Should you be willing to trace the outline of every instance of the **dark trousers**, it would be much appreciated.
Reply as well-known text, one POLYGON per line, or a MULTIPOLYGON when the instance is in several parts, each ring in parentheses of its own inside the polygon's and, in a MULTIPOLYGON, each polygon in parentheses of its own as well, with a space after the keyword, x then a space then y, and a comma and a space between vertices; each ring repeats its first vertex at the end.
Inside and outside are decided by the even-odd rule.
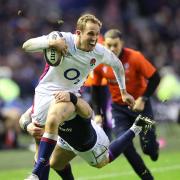
MULTIPOLYGON (((138 115, 140 113, 134 112, 127 107, 128 106, 123 106, 113 103, 112 106, 112 116, 113 120, 112 125, 114 135, 117 137, 119 136, 132 126, 133 123, 135 119, 138 115)), ((125 149, 124 154, 128 161, 131 165, 137 174, 143 179, 153 179, 153 178, 150 173, 143 160, 138 153, 135 148, 133 142, 129 142, 129 146, 125 149), (144 176, 144 172, 147 172, 146 177, 144 176)), ((158 145, 156 139, 155 127, 154 129, 149 130, 145 136, 142 132, 140 135, 140 141, 143 152, 151 157, 152 160, 157 160, 158 154, 158 145)), ((144 111, 140 114, 142 114, 151 118, 153 118, 153 114, 151 105, 150 101, 147 101, 145 107, 144 111)))

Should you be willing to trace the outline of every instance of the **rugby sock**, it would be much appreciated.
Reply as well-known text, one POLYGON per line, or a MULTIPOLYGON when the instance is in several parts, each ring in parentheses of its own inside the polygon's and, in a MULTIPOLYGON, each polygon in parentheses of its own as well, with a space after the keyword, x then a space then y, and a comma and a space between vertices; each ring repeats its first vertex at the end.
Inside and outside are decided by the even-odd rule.
POLYGON ((41 139, 39 146, 38 155, 38 160, 32 172, 32 173, 38 175, 36 176, 40 177, 42 172, 44 173, 44 169, 47 164, 49 161, 51 155, 55 147, 57 140, 57 135, 46 133, 44 133, 42 138, 41 139))
POLYGON ((61 176, 62 180, 74 180, 74 178, 72 172, 71 165, 69 164, 67 165, 66 165, 64 169, 60 170, 55 170, 57 174, 59 174, 61 176))
POLYGON ((116 139, 110 144, 109 149, 109 158, 110 162, 111 162, 117 158, 124 150, 129 144, 129 141, 133 141, 131 140, 135 137, 135 133, 131 130, 130 129, 128 130, 123 134, 116 139))
POLYGON ((42 172, 40 179, 44 180, 48 180, 49 178, 50 167, 49 163, 47 163, 43 170, 43 174, 42 172))
MULTIPOLYGON (((48 180, 49 178, 50 165, 51 164, 47 163, 43 170, 43 172, 40 177, 41 180, 48 180)), ((35 167, 36 163, 36 161, 34 165, 35 167)))

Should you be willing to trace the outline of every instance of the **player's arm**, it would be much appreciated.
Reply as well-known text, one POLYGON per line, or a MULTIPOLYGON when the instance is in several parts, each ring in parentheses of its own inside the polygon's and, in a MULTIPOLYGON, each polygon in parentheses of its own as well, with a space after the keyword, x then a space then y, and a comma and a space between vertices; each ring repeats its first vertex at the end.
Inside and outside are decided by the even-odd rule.
POLYGON ((145 58, 143 54, 139 52, 138 51, 135 55, 135 57, 137 60, 135 61, 137 65, 137 69, 140 74, 142 74, 147 81, 148 83, 147 82, 147 87, 143 95, 144 99, 148 99, 151 95, 152 96, 159 84, 160 80, 160 76, 158 70, 153 66, 149 60, 145 58))
POLYGON ((138 63, 137 66, 140 74, 141 73, 144 77, 146 80, 147 78, 147 86, 145 91, 144 94, 136 99, 135 104, 133 108, 134 111, 142 111, 144 110, 146 101, 152 96, 158 86, 160 81, 160 77, 159 73, 153 65, 140 53, 140 52, 136 54, 136 59, 137 59, 136 63, 138 63))
POLYGON ((40 52, 44 50, 44 49, 53 48, 54 48, 63 55, 65 55, 67 52, 67 46, 64 38, 59 36, 56 38, 55 39, 53 35, 58 35, 62 33, 58 33, 55 31, 56 32, 51 32, 49 35, 45 36, 46 35, 39 37, 30 39, 25 42, 24 43, 22 47, 23 50, 27 52, 40 52))
POLYGON ((140 112, 144 110, 146 101, 148 101, 151 96, 152 96, 156 89, 160 81, 160 76, 158 72, 159 71, 155 71, 152 76, 148 79, 148 82, 147 87, 143 95, 139 97, 136 99, 135 104, 133 108, 134 111, 138 111, 140 112))
POLYGON ((19 120, 19 124, 22 130, 27 131, 27 126, 32 122, 31 119, 30 115, 31 113, 31 107, 23 114, 22 114, 19 120))
POLYGON ((116 56, 116 55, 111 52, 107 51, 105 51, 104 57, 107 65, 110 65, 112 67, 117 81, 120 89, 123 102, 127 103, 131 108, 134 106, 135 101, 133 97, 132 95, 131 97, 131 95, 127 93, 126 89, 125 80, 125 74, 123 66, 121 62, 116 56))
POLYGON ((31 108, 32 110, 31 106, 24 114, 23 113, 19 121, 19 126, 20 124, 21 129, 27 132, 36 139, 40 139, 44 132, 44 131, 43 127, 41 127, 37 124, 39 123, 33 122, 32 123, 31 116, 31 108))
POLYGON ((158 71, 155 71, 152 75, 148 80, 148 84, 145 92, 144 93, 143 97, 150 98, 148 97, 152 96, 158 86, 160 82, 160 75, 158 71))
POLYGON ((49 44, 49 42, 47 36, 40 36, 42 37, 32 38, 28 40, 23 43, 22 49, 27 52, 40 52, 44 50, 45 49, 50 47, 49 44))
POLYGON ((93 112, 92 109, 88 103, 81 98, 77 97, 75 94, 67 92, 61 91, 58 92, 54 94, 55 100, 56 103, 65 102, 71 102, 75 105, 77 114, 84 118, 89 118, 91 117, 93 112))

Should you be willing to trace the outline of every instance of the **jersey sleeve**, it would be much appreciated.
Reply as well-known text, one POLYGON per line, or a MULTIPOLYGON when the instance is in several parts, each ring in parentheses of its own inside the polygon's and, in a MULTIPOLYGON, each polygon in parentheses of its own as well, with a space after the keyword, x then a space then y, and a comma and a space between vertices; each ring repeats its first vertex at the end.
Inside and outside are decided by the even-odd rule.
POLYGON ((150 60, 147 60, 140 52, 137 54, 136 61, 137 59, 139 63, 137 64, 138 68, 138 69, 145 78, 148 79, 153 75, 156 70, 156 68, 148 61, 150 60))
POLYGON ((33 38, 28 40, 24 43, 22 48, 26 51, 29 52, 41 52, 45 49, 49 47, 48 43, 48 39, 46 35, 44 35, 39 37, 33 38))
POLYGON ((65 33, 57 31, 53 31, 47 35, 39 36, 41 37, 32 38, 26 41, 23 45, 23 49, 28 52, 41 52, 45 49, 49 48, 49 42, 48 37, 49 35, 54 33, 58 33, 60 37, 64 37, 64 35, 66 39, 68 39, 68 35, 65 35, 68 33, 65 33))
POLYGON ((59 32, 59 34, 61 34, 63 38, 64 38, 67 43, 67 44, 71 44, 72 42, 72 38, 73 34, 69 32, 59 32))
POLYGON ((120 89, 126 89, 125 80, 125 74, 123 66, 121 62, 114 53, 113 53, 107 49, 104 49, 104 52, 103 63, 112 67, 114 73, 120 89))

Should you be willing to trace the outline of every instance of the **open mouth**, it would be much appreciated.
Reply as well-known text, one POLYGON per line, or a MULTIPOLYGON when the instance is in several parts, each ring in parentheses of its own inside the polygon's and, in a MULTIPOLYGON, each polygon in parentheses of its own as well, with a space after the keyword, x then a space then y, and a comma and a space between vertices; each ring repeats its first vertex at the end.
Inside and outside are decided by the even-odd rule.
POLYGON ((89 43, 91 45, 95 45, 97 43, 94 41, 89 43))
POLYGON ((92 40, 88 43, 92 46, 95 46, 97 42, 98 41, 94 41, 94 39, 92 42, 92 40))
POLYGON ((96 44, 95 40, 94 42, 91 42, 88 44, 92 47, 94 47, 96 44))

